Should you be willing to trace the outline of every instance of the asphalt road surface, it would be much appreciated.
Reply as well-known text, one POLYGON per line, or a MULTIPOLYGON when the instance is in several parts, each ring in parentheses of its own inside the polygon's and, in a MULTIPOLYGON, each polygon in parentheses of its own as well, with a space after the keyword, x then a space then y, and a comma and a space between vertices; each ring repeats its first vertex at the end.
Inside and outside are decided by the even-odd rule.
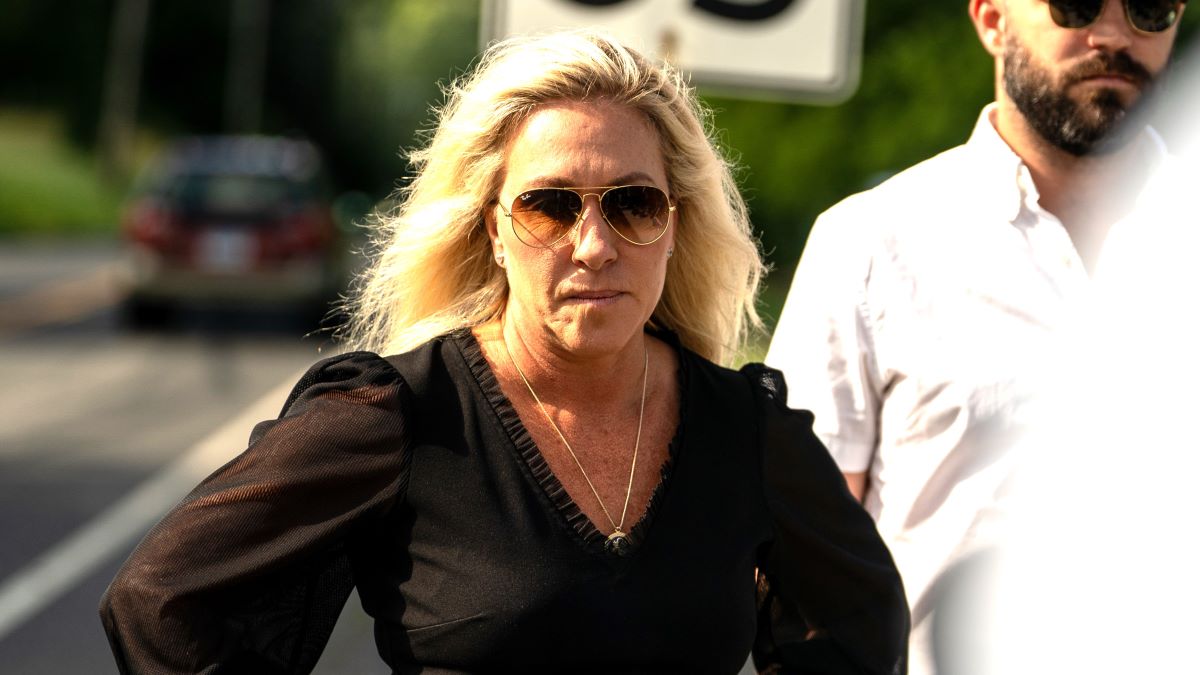
MULTIPOLYGON (((308 365, 332 349, 324 337, 304 337, 307 327, 288 315, 204 310, 182 314, 172 328, 151 332, 123 329, 116 306, 120 296, 112 282, 120 255, 112 244, 0 244, 0 542, 0 672, 8 675, 117 672, 97 614, 98 601, 110 579, 145 531, 194 484, 242 448, 255 420, 277 415, 288 387, 308 365)), ((369 622, 352 596, 317 673, 387 673, 375 651, 369 622)))

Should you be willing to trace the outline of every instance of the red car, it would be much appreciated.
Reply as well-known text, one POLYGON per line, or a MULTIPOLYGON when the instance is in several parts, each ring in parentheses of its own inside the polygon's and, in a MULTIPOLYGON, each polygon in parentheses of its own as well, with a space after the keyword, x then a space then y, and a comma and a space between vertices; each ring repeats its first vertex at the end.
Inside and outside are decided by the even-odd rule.
POLYGON ((181 304, 270 305, 322 314, 342 285, 343 247, 333 220, 319 153, 311 143, 302 140, 256 136, 222 136, 185 139, 172 144, 147 170, 125 209, 121 231, 130 251, 125 316, 134 324, 160 321, 181 304))

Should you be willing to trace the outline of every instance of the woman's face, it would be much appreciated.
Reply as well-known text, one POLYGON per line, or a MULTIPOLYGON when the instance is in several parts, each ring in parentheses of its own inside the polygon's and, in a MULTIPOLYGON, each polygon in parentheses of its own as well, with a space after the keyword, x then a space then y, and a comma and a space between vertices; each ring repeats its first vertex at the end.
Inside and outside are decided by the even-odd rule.
POLYGON ((498 198, 500 203, 489 209, 486 220, 495 255, 503 260, 510 291, 505 313, 527 344, 534 341, 579 357, 614 353, 639 335, 657 305, 664 286, 668 250, 673 246, 674 217, 665 234, 653 244, 638 246, 623 239, 604 221, 597 196, 585 196, 583 216, 575 228, 550 248, 531 247, 518 239, 506 211, 523 191, 537 187, 593 187, 631 185, 656 186, 669 195, 659 136, 644 115, 626 106, 605 102, 563 101, 545 105, 527 119, 509 144, 504 178, 498 198))

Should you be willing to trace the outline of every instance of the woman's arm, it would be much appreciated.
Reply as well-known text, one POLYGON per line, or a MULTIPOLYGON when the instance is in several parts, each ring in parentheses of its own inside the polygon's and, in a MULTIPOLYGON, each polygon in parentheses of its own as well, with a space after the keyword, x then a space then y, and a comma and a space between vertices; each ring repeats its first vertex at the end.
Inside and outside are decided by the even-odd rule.
POLYGON ((348 541, 402 499, 408 472, 408 440, 402 408, 409 393, 396 370, 375 355, 359 353, 337 357, 314 366, 294 389, 279 419, 256 426, 248 449, 205 480, 148 533, 117 574, 101 602, 100 613, 121 673, 309 672, 313 667, 354 584, 347 555, 348 541))
POLYGON ((759 423, 765 495, 774 523, 775 539, 762 561, 760 641, 756 646, 756 662, 776 664, 778 672, 904 674, 910 615, 899 575, 872 521, 848 489, 843 476, 812 431, 812 414, 786 408, 786 388, 780 372, 757 365, 745 368, 759 399, 759 423))

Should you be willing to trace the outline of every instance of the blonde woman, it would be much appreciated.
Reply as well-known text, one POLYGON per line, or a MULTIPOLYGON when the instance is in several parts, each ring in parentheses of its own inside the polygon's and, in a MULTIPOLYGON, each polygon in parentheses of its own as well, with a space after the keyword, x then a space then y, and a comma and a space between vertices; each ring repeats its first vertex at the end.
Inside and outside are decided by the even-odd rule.
POLYGON ((279 419, 256 427, 246 452, 204 482, 147 536, 111 585, 100 610, 121 667, 126 672, 306 672, 311 669, 352 586, 374 620, 380 655, 395 672, 737 672, 754 645, 758 664, 805 672, 892 673, 903 671, 908 610, 890 557, 810 428, 811 415, 783 407, 782 378, 760 366, 724 369, 758 319, 754 306, 762 267, 743 203, 706 127, 706 114, 676 73, 599 34, 584 32, 512 40, 489 48, 471 75, 454 87, 396 213, 379 221, 378 255, 358 286, 348 336, 361 350, 318 363, 298 384, 279 419))

